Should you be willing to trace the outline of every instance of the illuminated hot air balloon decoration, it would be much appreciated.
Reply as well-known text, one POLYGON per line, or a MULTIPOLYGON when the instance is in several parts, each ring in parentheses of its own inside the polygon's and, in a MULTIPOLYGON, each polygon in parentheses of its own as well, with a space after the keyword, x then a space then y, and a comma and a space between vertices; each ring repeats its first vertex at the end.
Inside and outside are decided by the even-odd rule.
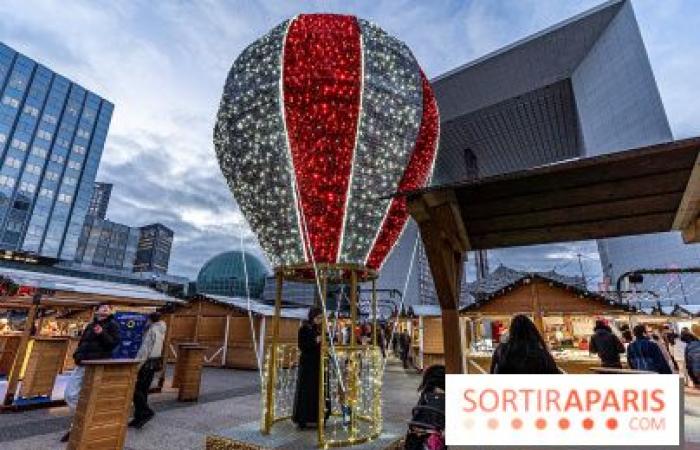
MULTIPOLYGON (((394 192, 418 189, 427 183, 435 158, 439 129, 437 106, 429 83, 408 47, 370 22, 352 16, 329 14, 304 14, 284 22, 246 48, 235 61, 226 80, 213 138, 220 166, 236 200, 277 273, 278 285, 286 279, 316 281, 323 292, 327 282, 349 282, 354 327, 357 313, 357 283, 374 279, 409 219, 404 197, 390 197, 394 192)), ((266 418, 262 429, 267 432, 278 416, 272 388, 280 360, 274 337, 267 356, 266 418)), ((358 406, 348 435, 332 441, 319 427, 320 444, 355 443, 378 433, 382 424, 372 422, 367 435, 357 424, 362 415, 358 406)), ((324 342, 322 362, 327 367, 347 356, 351 360, 361 353, 352 341, 346 349, 324 342)), ((362 397, 350 376, 340 395, 353 409, 362 397)), ((376 353, 376 346, 367 346, 376 353)))

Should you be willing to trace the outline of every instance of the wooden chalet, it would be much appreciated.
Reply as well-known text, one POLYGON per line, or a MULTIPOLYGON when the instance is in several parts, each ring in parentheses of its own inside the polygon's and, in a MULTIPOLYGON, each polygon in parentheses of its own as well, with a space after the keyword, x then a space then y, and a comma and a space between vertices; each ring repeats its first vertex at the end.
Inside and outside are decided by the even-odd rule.
MULTIPOLYGON (((208 294, 195 296, 185 304, 179 305, 175 308, 169 323, 171 330, 168 351, 168 362, 175 361, 178 343, 196 342, 206 347, 204 359, 205 365, 217 367, 227 367, 241 369, 258 369, 254 342, 258 345, 260 359, 264 353, 265 346, 272 333, 272 317, 274 313, 274 307, 251 299, 249 304, 246 298, 217 296, 208 294), (255 337, 250 333, 253 329, 255 337), (252 330, 250 313, 253 324, 252 330)), ((282 344, 296 344, 298 331, 301 322, 308 314, 308 308, 283 308, 280 319, 280 331, 278 342, 282 344)))

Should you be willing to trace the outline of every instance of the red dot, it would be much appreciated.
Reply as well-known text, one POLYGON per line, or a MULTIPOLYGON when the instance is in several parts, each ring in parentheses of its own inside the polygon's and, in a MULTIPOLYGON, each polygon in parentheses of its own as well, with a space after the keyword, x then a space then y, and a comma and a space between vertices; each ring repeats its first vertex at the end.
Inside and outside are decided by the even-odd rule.
POLYGON ((521 420, 522 419, 516 418, 512 420, 511 424, 512 428, 517 430, 521 429, 523 425, 523 421, 521 420))
POLYGON ((618 421, 614 418, 610 418, 606 421, 606 425, 608 429, 613 430, 617 429, 618 425, 618 421))
POLYGON ((570 426, 570 422, 569 420, 565 418, 561 418, 558 422, 558 425, 560 429, 565 430, 569 428, 570 426))
POLYGON ((547 424, 546 420, 542 418, 540 418, 536 420, 535 425, 537 429, 542 430, 546 428, 547 424))
POLYGON ((493 418, 492 418, 488 420, 488 427, 493 430, 497 429, 499 424, 497 419, 493 418))
POLYGON ((591 430, 594 426, 594 422, 592 419, 588 418, 587 418, 583 420, 582 424, 584 429, 589 430, 591 430))

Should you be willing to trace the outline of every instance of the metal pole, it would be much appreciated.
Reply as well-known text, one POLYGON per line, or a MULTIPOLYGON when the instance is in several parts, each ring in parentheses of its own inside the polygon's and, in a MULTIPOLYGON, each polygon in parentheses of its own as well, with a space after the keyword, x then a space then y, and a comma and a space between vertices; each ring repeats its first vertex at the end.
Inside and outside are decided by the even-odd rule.
POLYGON ((376 283, 376 279, 372 279, 372 303, 373 325, 373 340, 372 345, 376 348, 378 341, 377 315, 377 306, 376 283))
MULTIPOLYGON (((319 446, 323 448, 326 443, 324 432, 325 428, 325 378, 326 358, 327 348, 326 335, 328 323, 326 315, 322 313, 322 324, 320 346, 319 381, 318 392, 319 390, 318 401, 318 419, 317 434, 319 446)), ((325 305, 325 300, 327 296, 327 271, 321 271, 321 292, 322 298, 320 300, 325 305)), ((322 307, 322 312, 326 309, 322 307)))
POLYGON ((273 327, 272 340, 269 351, 269 356, 267 370, 266 389, 265 419, 263 433, 269 433, 274 420, 274 390, 276 374, 276 364, 277 342, 279 331, 279 317, 281 313, 282 292, 284 276, 282 270, 278 269, 276 276, 276 288, 275 309, 273 319, 273 327))
POLYGON ((354 333, 357 323, 357 272, 351 268, 350 289, 351 322, 352 328, 352 339, 350 345, 351 359, 351 369, 349 372, 350 379, 348 391, 349 391, 349 403, 351 412, 350 423, 350 438, 354 439, 356 432, 356 418, 357 412, 356 408, 357 398, 357 382, 359 366, 358 365, 356 350, 356 341, 354 333))

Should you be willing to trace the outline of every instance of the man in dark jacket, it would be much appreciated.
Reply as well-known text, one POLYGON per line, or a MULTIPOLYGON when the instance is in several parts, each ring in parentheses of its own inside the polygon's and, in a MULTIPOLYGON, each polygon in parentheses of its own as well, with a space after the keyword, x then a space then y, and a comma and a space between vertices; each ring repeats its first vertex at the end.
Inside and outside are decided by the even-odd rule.
POLYGON ((590 339, 589 350, 591 354, 596 354, 600 357, 602 367, 615 368, 622 368, 620 358, 620 354, 624 353, 625 349, 619 338, 614 334, 609 326, 602 320, 597 320, 594 329, 594 334, 590 339))
MULTIPOLYGON (((96 308, 94 318, 84 329, 77 348, 73 355, 76 366, 66 386, 64 395, 67 405, 74 412, 78 402, 84 374, 84 368, 81 364, 83 360, 108 359, 112 357, 112 352, 120 342, 119 325, 112 314, 110 305, 101 304, 96 308)), ((69 438, 69 431, 61 438, 61 442, 67 442, 69 438)))
POLYGON ((642 370, 654 372, 661 374, 671 374, 672 370, 658 345, 649 339, 645 325, 636 325, 633 330, 635 341, 628 346, 627 353, 628 363, 632 369, 642 370))

